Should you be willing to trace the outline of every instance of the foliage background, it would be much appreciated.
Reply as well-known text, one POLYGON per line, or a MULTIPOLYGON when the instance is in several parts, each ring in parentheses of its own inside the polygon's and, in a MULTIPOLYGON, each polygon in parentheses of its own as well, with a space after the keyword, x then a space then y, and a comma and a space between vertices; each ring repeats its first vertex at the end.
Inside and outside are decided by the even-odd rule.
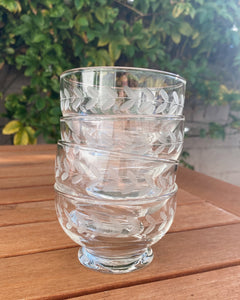
MULTIPOLYGON (((240 112, 240 2, 236 0, 127 0, 23 0, 19 1, 7 0, 0 0, 0 68, 7 64, 15 67, 29 79, 30 84, 22 88, 22 93, 5 96, 3 87, 0 95, 5 102, 6 112, 5 116, 11 121, 3 128, 3 134, 14 134, 14 144, 23 144, 36 143, 38 135, 42 135, 46 142, 56 142, 59 136, 59 119, 60 115, 59 94, 59 75, 66 69, 86 66, 109 65, 125 65, 139 67, 147 67, 165 70, 180 74, 187 79, 187 104, 193 107, 200 102, 215 105, 229 104, 231 109, 240 112)), ((236 131, 240 131, 240 121, 237 116, 233 114, 225 125, 210 123, 208 129, 202 129, 198 132, 201 136, 224 137, 226 128, 230 127, 236 131)))

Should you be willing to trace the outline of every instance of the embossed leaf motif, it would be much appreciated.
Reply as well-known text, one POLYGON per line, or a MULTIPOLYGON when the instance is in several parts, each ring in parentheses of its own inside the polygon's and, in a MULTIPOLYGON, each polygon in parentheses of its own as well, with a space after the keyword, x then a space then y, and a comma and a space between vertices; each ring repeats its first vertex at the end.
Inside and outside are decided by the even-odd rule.
POLYGON ((173 95, 173 99, 175 104, 178 105, 179 105, 179 99, 178 95, 176 91, 174 91, 172 95, 173 95))
POLYGON ((74 86, 73 91, 75 95, 75 96, 79 98, 79 100, 83 100, 83 95, 84 97, 82 90, 79 88, 75 87, 74 86))
POLYGON ((115 99, 113 98, 107 99, 106 97, 106 101, 105 101, 102 106, 102 110, 107 110, 111 108, 115 103, 115 99))
POLYGON ((146 88, 142 90, 144 91, 143 92, 146 97, 146 101, 149 102, 153 102, 154 100, 154 95, 151 91, 150 89, 146 88))
POLYGON ((158 106, 156 110, 157 115, 158 114, 163 113, 166 109, 168 105, 168 103, 166 102, 164 102, 158 106))
POLYGON ((169 111, 169 114, 172 115, 177 111, 178 107, 173 101, 169 111))
POLYGON ((130 109, 135 104, 135 100, 129 100, 125 102, 120 106, 120 110, 122 111, 126 111, 130 109))
POLYGON ((81 181, 83 178, 81 174, 76 174, 78 175, 74 175, 72 178, 72 184, 78 184, 80 181, 81 183, 81 181))
POLYGON ((124 86, 124 90, 127 96, 131 99, 137 101, 139 98, 139 91, 131 89, 130 87, 126 86, 124 86))
POLYGON ((98 98, 91 98, 87 103, 85 106, 87 110, 91 110, 97 103, 98 102, 98 98))
POLYGON ((144 233, 146 234, 146 235, 150 233, 154 230, 156 226, 156 222, 154 218, 150 215, 146 215, 146 219, 148 223, 148 226, 144 233))
POLYGON ((167 93, 164 89, 161 89, 160 91, 160 95, 164 101, 168 102, 169 101, 169 97, 167 93))
POLYGON ((77 112, 80 106, 81 106, 81 101, 82 103, 81 99, 77 98, 73 100, 72 107, 75 112, 77 112))
POLYGON ((125 86, 120 90, 116 90, 112 87, 105 86, 97 87, 91 86, 85 87, 83 92, 83 87, 79 86, 71 86, 60 91, 61 103, 61 109, 64 115, 71 113, 76 113, 85 112, 90 110, 93 113, 99 114, 100 113, 105 114, 110 112, 115 113, 123 112, 126 113, 153 114, 160 114, 164 115, 168 114, 177 115, 182 114, 184 98, 182 91, 177 90, 173 92, 167 89, 162 88, 156 92, 148 88, 141 88, 137 87, 131 88, 129 86, 125 86))
POLYGON ((142 104, 141 105, 139 108, 139 112, 143 113, 144 114, 151 114, 153 113, 155 109, 155 105, 151 104, 153 103, 146 102, 142 104))

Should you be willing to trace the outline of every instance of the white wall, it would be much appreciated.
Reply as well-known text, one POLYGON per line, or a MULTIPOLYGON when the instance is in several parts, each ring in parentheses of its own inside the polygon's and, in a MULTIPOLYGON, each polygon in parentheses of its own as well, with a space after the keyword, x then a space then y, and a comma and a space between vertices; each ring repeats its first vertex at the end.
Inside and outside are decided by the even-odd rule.
MULTIPOLYGON (((189 152, 190 156, 186 161, 194 166, 195 170, 210 176, 212 176, 236 185, 240 186, 240 132, 237 132, 231 129, 228 129, 224 140, 220 139, 193 137, 189 137, 185 138, 184 149, 189 152)), ((224 124, 228 121, 230 112, 228 104, 220 107, 216 106, 216 107, 207 106, 203 108, 200 106, 194 109, 186 108, 185 110, 186 120, 186 125, 190 130, 190 134, 194 135, 198 130, 195 129, 200 127, 207 128, 207 122, 216 122, 224 124)))

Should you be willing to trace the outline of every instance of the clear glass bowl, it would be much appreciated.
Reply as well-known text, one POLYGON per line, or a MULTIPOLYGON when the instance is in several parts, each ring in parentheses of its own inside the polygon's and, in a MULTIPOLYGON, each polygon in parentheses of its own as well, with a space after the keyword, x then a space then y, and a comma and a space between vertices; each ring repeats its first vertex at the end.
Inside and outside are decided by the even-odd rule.
POLYGON ((110 116, 92 115, 90 116, 72 116, 61 118, 60 122, 61 134, 61 139, 68 142, 90 147, 118 152, 122 152, 140 155, 144 155, 159 158, 174 159, 178 159, 182 151, 184 136, 184 116, 159 116, 155 115, 149 116, 130 115, 110 116))
POLYGON ((57 148, 55 175, 56 185, 58 189, 68 194, 79 196, 79 195, 105 199, 128 199, 158 197, 165 194, 172 190, 175 183, 178 162, 173 160, 161 159, 156 159, 145 156, 139 156, 131 154, 95 149, 60 141, 57 148))
POLYGON ((184 105, 186 81, 178 75, 166 72, 156 70, 124 67, 92 67, 88 68, 82 68, 69 70, 63 73, 60 78, 60 91, 61 109, 64 116, 71 114, 132 114, 149 115, 153 114, 164 115, 182 115, 184 105))
POLYGON ((59 222, 67 235, 75 242, 81 246, 78 256, 81 263, 87 267, 101 272, 121 274, 140 269, 150 263, 153 257, 151 246, 160 240, 166 233, 169 229, 173 221, 176 208, 176 199, 177 185, 175 184, 171 192, 159 197, 129 200, 124 199, 118 200, 107 200, 73 196, 58 190, 56 186, 56 209, 59 222))

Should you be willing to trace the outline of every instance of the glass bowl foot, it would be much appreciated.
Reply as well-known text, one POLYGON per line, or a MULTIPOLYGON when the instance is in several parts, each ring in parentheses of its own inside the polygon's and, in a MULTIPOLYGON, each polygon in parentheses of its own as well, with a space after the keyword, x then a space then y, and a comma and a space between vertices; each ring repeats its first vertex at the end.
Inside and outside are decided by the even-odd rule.
POLYGON ((78 257, 81 264, 87 267, 104 273, 108 273, 119 274, 128 273, 133 271, 138 270, 150 264, 153 258, 153 252, 151 248, 147 248, 145 252, 141 255, 136 257, 116 258, 108 258, 98 257, 94 255, 89 253, 86 248, 80 248, 78 252, 78 257))

